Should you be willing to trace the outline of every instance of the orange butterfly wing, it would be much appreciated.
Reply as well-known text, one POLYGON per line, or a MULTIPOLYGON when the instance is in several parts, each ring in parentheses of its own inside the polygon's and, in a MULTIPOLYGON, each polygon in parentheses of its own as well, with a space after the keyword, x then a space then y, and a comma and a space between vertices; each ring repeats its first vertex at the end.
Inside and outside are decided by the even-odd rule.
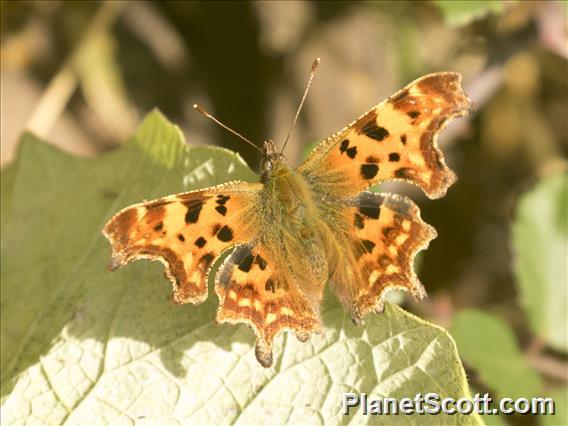
POLYGON ((335 228, 338 241, 351 240, 351 246, 345 250, 343 263, 335 266, 330 279, 330 284, 356 323, 362 323, 362 317, 371 310, 381 310, 383 294, 390 288, 408 289, 418 300, 427 294, 414 273, 412 263, 416 253, 427 246, 429 241, 436 236, 435 230, 420 219, 419 210, 409 199, 395 195, 361 192, 372 185, 391 180, 405 180, 418 186, 431 198, 441 197, 455 180, 455 175, 445 164, 443 155, 436 145, 437 136, 450 119, 467 114, 471 109, 471 102, 461 89, 459 74, 447 72, 427 75, 413 82, 360 117, 344 129, 322 142, 298 168, 322 200, 335 199, 343 214, 345 226, 335 228))
POLYGON ((317 189, 339 195, 352 196, 375 184, 389 180, 405 180, 419 186, 431 198, 438 198, 444 195, 447 189, 455 180, 455 175, 445 164, 443 155, 436 145, 437 135, 450 119, 465 115, 471 108, 471 103, 460 87, 461 76, 456 73, 446 72, 427 75, 413 82, 386 100, 364 114, 344 129, 327 139, 316 147, 305 162, 298 167, 298 171, 307 176, 317 189))
POLYGON ((274 337, 282 330, 294 331, 299 340, 305 341, 313 331, 319 330, 320 326, 319 312, 315 312, 311 303, 299 289, 295 281, 287 276, 283 267, 276 262, 275 256, 270 256, 263 244, 250 244, 237 247, 223 262, 216 276, 216 289, 220 302, 217 314, 217 322, 246 323, 254 329, 257 336, 256 349, 256 358, 265 367, 272 365, 272 349, 274 337))
POLYGON ((299 339, 306 340, 310 332, 320 329, 319 316, 291 277, 286 266, 275 264, 276 253, 270 254, 262 243, 262 236, 259 232, 260 224, 266 223, 259 217, 260 195, 263 185, 243 182, 233 182, 223 185, 171 196, 127 207, 110 219, 102 231, 112 244, 112 255, 108 268, 113 270, 137 259, 144 258, 161 261, 165 266, 165 273, 173 285, 173 302, 178 303, 202 303, 207 297, 207 280, 213 262, 225 251, 236 245, 235 249, 224 261, 216 275, 216 291, 220 300, 217 316, 217 322, 245 323, 251 326, 257 335, 256 357, 263 366, 268 367, 272 364, 272 348, 274 337, 283 329, 293 330, 299 339))
POLYGON ((354 323, 362 323, 362 317, 372 310, 382 311, 382 297, 389 288, 399 288, 408 291, 419 301, 427 294, 413 270, 413 262, 417 252, 427 247, 430 240, 436 237, 436 230, 421 220, 418 207, 408 198, 394 194, 382 194, 363 192, 354 201, 352 207, 345 209, 344 215, 349 227, 348 231, 352 238, 352 251, 355 255, 355 263, 351 267, 354 272, 352 279, 337 281, 331 283, 335 292, 350 312, 354 323))
POLYGON ((251 227, 254 208, 259 202, 259 195, 263 185, 244 182, 232 182, 225 184, 200 190, 175 195, 127 207, 112 217, 103 229, 103 233, 112 244, 112 255, 108 268, 113 270, 133 260, 144 258, 161 261, 166 266, 166 275, 173 283, 173 301, 177 303, 202 303, 207 297, 207 279, 211 266, 216 258, 225 250, 237 244, 252 241, 256 236, 256 231, 251 227))

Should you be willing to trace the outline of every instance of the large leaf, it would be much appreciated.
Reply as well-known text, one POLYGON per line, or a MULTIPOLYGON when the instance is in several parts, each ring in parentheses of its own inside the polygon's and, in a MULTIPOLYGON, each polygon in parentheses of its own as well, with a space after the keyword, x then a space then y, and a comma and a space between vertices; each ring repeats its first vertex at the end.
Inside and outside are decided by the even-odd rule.
MULTIPOLYGON (((266 370, 257 363, 253 353, 254 335, 246 326, 215 325, 214 320, 217 301, 213 295, 201 306, 177 306, 167 302, 170 286, 159 263, 139 261, 111 274, 105 270, 111 248, 99 232, 106 220, 120 208, 137 201, 235 179, 257 180, 257 176, 234 154, 218 148, 195 148, 184 145, 180 132, 156 112, 149 115, 128 145, 92 161, 68 156, 27 135, 21 143, 17 162, 9 171, 2 188, 7 207, 3 207, 2 278, 2 425, 27 422, 96 424, 138 422, 166 424, 180 422, 193 424, 220 423, 260 424, 265 423, 409 423, 409 417, 364 417, 352 410, 353 419, 343 418, 341 405, 343 392, 364 392, 375 396, 412 397, 417 393, 435 392, 456 398, 468 396, 467 383, 453 341, 446 331, 412 316, 388 303, 384 314, 371 316, 365 328, 355 328, 335 301, 327 295, 323 309, 325 330, 305 344, 286 334, 276 340, 274 368, 266 370)), ((420 421, 451 424, 478 422, 478 416, 422 417, 420 421)))
POLYGON ((520 199, 513 228, 514 267, 519 285, 521 301, 528 315, 529 322, 534 332, 559 351, 568 352, 568 177, 568 173, 561 173, 545 179, 520 199))

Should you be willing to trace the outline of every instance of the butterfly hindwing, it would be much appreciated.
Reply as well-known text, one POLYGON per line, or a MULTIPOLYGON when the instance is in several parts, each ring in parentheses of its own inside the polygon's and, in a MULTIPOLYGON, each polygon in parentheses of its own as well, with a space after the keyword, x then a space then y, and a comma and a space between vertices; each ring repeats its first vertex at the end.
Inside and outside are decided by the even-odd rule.
POLYGON ((464 115, 471 109, 471 103, 460 87, 461 76, 456 73, 446 72, 427 75, 415 81, 364 114, 344 129, 327 139, 315 148, 308 158, 297 170, 304 174, 320 191, 345 196, 353 196, 372 185, 389 180, 405 180, 417 185, 431 198, 438 198, 444 195, 447 189, 455 180, 455 175, 445 164, 443 155, 436 145, 437 135, 450 119, 464 115))
POLYGON ((272 349, 274 337, 282 330, 292 330, 300 340, 306 340, 310 333, 320 328, 319 315, 315 312, 314 308, 299 290, 295 281, 288 278, 276 264, 273 256, 269 256, 261 243, 238 246, 225 260, 216 275, 216 291, 219 297, 219 306, 217 314, 217 322, 244 323, 249 325, 254 329, 257 336, 256 349, 256 357, 263 366, 268 367, 272 364, 272 349))
POLYGON ((232 182, 223 185, 175 195, 127 207, 115 215, 106 225, 103 232, 111 243, 113 254, 108 268, 113 270, 133 260, 140 258, 147 258, 161 261, 166 267, 166 275, 173 283, 173 301, 177 303, 201 303, 207 298, 207 276, 214 261, 223 251, 234 245, 247 242, 255 238, 256 234, 250 224, 262 185, 243 182, 232 182))
POLYGON ((353 200, 351 207, 345 209, 344 214, 353 239, 351 251, 355 254, 355 264, 351 266, 353 272, 353 279, 340 282, 332 283, 334 290, 351 314, 354 321, 359 323, 364 315, 373 310, 382 311, 382 298, 388 288, 401 288, 408 291, 417 299, 421 299, 427 294, 413 271, 413 261, 417 252, 427 247, 430 240, 436 237, 436 231, 421 220, 418 207, 408 198, 394 194, 381 194, 369 192, 363 192, 353 200))

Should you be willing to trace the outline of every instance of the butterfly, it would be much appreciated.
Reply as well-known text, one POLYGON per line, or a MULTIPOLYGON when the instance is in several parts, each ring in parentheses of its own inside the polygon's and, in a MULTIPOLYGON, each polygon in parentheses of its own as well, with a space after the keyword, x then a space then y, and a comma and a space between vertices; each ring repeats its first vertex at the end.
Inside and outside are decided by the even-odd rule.
POLYGON ((329 285, 355 323, 362 326, 366 313, 382 311, 384 293, 393 287, 407 290, 418 301, 427 294, 413 270, 413 258, 437 236, 434 228, 422 221, 418 207, 409 198, 395 194, 369 192, 367 188, 385 181, 402 180, 418 186, 430 198, 441 198, 457 177, 447 166, 436 142, 437 136, 451 118, 467 115, 472 104, 461 88, 461 75, 451 72, 441 72, 422 76, 362 115, 346 127, 319 143, 303 163, 293 169, 270 140, 264 142, 260 181, 256 183, 237 181, 165 197, 127 207, 115 214, 104 227, 103 233, 112 245, 110 271, 139 258, 161 261, 173 286, 173 302, 198 304, 206 301, 208 276, 216 259, 229 252, 215 274, 215 290, 220 301, 216 317, 218 323, 247 323, 256 333, 255 357, 264 368, 272 365, 274 337, 284 330, 291 331, 303 342, 321 329, 320 310, 324 286, 329 285))

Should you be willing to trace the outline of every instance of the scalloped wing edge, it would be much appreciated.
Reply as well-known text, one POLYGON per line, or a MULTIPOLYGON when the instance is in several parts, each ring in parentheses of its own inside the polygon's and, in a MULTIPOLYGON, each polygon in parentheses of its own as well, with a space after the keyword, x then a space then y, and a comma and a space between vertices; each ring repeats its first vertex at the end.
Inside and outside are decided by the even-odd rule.
POLYGON ((436 238, 438 234, 434 227, 423 221, 421 216, 419 207, 415 204, 413 200, 408 197, 397 194, 389 193, 383 193, 380 195, 391 197, 398 201, 402 200, 411 206, 411 213, 424 234, 421 239, 419 244, 410 253, 408 263, 410 275, 410 288, 398 285, 391 285, 387 286, 377 295, 377 299, 372 308, 362 314, 364 316, 372 312, 381 313, 384 309, 385 296, 389 291, 397 289, 410 293, 414 300, 420 301, 427 296, 426 290, 417 275, 414 268, 414 262, 417 254, 421 251, 426 250, 429 246, 430 242, 436 238))
MULTIPOLYGON (((172 271, 172 266, 165 256, 159 254, 137 253, 136 252, 126 255, 123 250, 119 249, 118 237, 115 238, 114 232, 109 228, 115 219, 127 210, 139 208, 151 203, 164 201, 202 192, 205 190, 213 191, 225 188, 234 185, 248 183, 244 181, 235 180, 205 188, 197 189, 134 204, 124 207, 116 213, 106 222, 104 227, 101 232, 111 245, 111 257, 107 265, 108 271, 114 271, 136 260, 143 259, 154 261, 159 261, 164 267, 164 275, 172 283, 172 290, 171 301, 177 304, 183 304, 187 303, 196 304, 202 304, 208 297, 207 285, 205 285, 203 292, 193 297, 181 297, 179 290, 179 285, 175 275, 172 271)), ((206 284, 209 280, 209 276, 215 264, 225 253, 234 249, 236 245, 226 249, 217 255, 211 262, 204 275, 204 280, 206 284)))

